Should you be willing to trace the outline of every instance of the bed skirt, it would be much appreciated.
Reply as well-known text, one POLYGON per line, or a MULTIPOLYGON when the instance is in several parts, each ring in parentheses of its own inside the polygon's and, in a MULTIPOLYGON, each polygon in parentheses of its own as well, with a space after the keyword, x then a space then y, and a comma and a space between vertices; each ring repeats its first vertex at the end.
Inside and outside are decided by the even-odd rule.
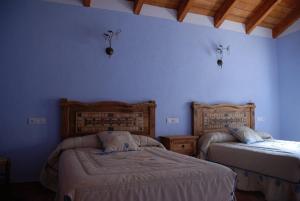
POLYGON ((238 190, 249 191, 258 191, 263 193, 267 201, 300 201, 300 183, 294 183, 284 180, 277 178, 272 177, 241 169, 237 168, 232 168, 237 174, 237 182, 236 186, 238 190))

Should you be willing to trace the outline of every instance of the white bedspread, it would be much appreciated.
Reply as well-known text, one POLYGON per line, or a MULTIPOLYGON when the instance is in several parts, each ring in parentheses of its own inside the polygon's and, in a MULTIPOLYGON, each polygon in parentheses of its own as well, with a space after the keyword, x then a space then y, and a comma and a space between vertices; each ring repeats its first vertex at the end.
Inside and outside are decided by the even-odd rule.
POLYGON ((265 140, 264 142, 260 142, 252 144, 246 144, 235 142, 212 143, 209 147, 208 152, 207 158, 211 161, 230 166, 252 171, 269 176, 271 176, 285 180, 295 183, 300 183, 300 143, 291 141, 274 140, 270 140, 265 140))
POLYGON ((68 138, 59 144, 49 157, 41 173, 41 182, 48 188, 58 192, 57 196, 57 200, 61 201, 65 200, 80 201, 94 201, 98 200, 105 201, 190 201, 231 201, 234 196, 234 191, 236 175, 232 170, 224 166, 195 158, 167 151, 162 144, 152 138, 141 136, 132 135, 137 144, 141 149, 141 151, 122 152, 115 152, 108 154, 103 153, 101 144, 95 134, 82 137, 68 138))
POLYGON ((64 196, 67 196, 74 201, 93 201, 97 200, 106 201, 194 201, 232 201, 236 174, 230 169, 224 166, 172 152, 156 147, 143 148, 143 151, 120 152, 109 154, 102 153, 99 149, 91 148, 79 148, 66 150, 61 155, 59 161, 59 200, 63 201, 64 196))

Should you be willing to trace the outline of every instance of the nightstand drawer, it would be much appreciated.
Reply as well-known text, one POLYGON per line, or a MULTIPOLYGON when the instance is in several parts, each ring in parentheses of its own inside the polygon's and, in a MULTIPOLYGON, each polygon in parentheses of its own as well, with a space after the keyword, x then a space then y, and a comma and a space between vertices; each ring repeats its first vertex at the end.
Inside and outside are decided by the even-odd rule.
POLYGON ((173 151, 181 153, 190 155, 194 153, 194 142, 192 141, 185 141, 177 140, 173 142, 171 142, 171 148, 169 148, 173 151))
POLYGON ((161 136, 161 141, 165 147, 169 150, 182 154, 193 156, 195 156, 197 153, 197 143, 198 137, 196 136, 163 136, 162 138, 161 136))

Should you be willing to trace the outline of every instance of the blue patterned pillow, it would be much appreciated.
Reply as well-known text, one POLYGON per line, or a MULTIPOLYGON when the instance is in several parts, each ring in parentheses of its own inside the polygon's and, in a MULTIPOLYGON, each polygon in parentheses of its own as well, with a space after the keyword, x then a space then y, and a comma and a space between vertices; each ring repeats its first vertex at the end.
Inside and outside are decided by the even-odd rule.
POLYGON ((232 129, 230 129, 231 134, 235 137, 240 141, 243 143, 250 144, 257 142, 261 142, 264 141, 261 136, 256 133, 255 131, 250 128, 243 126, 243 127, 232 129))

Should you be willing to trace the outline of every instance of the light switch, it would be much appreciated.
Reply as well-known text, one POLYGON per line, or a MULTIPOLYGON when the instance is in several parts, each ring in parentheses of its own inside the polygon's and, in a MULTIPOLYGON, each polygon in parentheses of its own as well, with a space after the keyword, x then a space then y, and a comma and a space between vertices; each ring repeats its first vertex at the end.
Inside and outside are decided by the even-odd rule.
POLYGON ((29 117, 28 120, 28 124, 31 125, 42 125, 47 124, 47 119, 44 117, 29 117))
POLYGON ((179 122, 179 118, 177 117, 167 117, 167 124, 178 124, 179 122))

